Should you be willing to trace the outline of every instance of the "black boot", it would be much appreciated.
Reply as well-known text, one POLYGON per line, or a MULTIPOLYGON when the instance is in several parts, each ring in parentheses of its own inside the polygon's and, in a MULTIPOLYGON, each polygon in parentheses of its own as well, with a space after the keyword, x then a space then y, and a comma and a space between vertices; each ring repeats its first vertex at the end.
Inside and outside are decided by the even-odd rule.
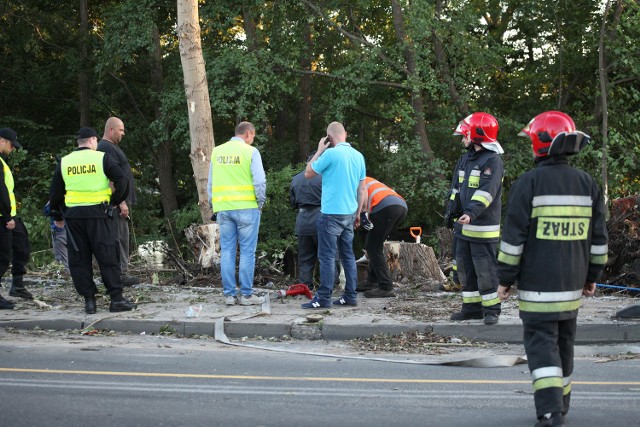
POLYGON ((33 300, 33 295, 27 291, 23 283, 23 276, 12 276, 12 285, 8 294, 13 297, 19 297, 24 299, 33 300))
POLYGON ((14 304, 11 302, 7 300, 0 295, 0 309, 12 309, 14 308, 14 304))
POLYGON ((85 313, 88 314, 95 314, 96 312, 96 300, 95 296, 86 296, 85 299, 85 313))
POLYGON ((112 297, 110 305, 110 312, 117 312, 130 311, 137 307, 137 305, 131 302, 126 299, 121 295, 112 297))

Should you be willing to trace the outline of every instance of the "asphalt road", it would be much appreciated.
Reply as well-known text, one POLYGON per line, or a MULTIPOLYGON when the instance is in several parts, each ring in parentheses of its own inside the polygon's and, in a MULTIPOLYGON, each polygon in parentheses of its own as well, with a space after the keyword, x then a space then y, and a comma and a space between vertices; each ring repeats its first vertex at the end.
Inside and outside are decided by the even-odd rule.
MULTIPOLYGON (((309 356, 230 347, 212 341, 156 339, 128 341, 107 337, 93 339, 85 337, 4 337, 0 341, 0 426, 155 426, 466 426, 532 426, 535 420, 529 375, 526 365, 486 369, 402 364, 340 358, 309 356)), ((640 359, 596 363, 599 357, 580 357, 577 361, 574 382, 572 407, 567 426, 638 426, 640 414, 640 359)), ((310 351, 318 351, 318 342, 309 344, 310 351)))

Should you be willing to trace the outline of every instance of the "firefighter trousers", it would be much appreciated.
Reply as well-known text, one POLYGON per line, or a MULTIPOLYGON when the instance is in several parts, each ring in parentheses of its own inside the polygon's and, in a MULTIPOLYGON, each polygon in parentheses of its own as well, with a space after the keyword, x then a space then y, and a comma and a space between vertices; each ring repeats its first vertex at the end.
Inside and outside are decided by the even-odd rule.
POLYGON ((94 256, 98 264, 101 276, 108 293, 112 298, 122 294, 123 285, 120 280, 121 270, 116 223, 110 218, 67 218, 66 223, 68 247, 69 268, 73 283, 79 295, 86 297, 92 297, 98 293, 93 277, 92 255, 94 256))
POLYGON ((498 243, 482 243, 469 241, 456 236, 456 257, 459 281, 463 286, 462 294, 463 298, 462 313, 474 313, 481 312, 485 315, 491 313, 499 315, 501 311, 501 304, 497 292, 498 283, 496 249, 498 243))
POLYGON ((18 218, 14 218, 15 226, 14 230, 7 230, 5 221, 0 221, 0 278, 4 275, 11 262, 11 270, 12 276, 16 277, 23 276, 26 272, 26 266, 30 258, 31 248, 27 230, 23 222, 18 218))
POLYGON ((531 320, 523 318, 524 333, 523 341, 532 378, 536 411, 538 418, 548 413, 567 413, 569 409, 571 390, 571 379, 574 363, 574 347, 577 319, 575 318, 558 321, 531 320))

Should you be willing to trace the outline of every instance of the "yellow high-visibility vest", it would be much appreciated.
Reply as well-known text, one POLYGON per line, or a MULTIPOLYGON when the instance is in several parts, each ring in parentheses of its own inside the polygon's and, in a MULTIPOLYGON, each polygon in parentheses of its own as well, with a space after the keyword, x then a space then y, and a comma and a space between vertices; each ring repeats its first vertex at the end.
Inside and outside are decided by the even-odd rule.
POLYGON ((15 194, 14 193, 14 179, 10 169, 2 157, 0 157, 0 161, 2 165, 4 172, 4 178, 5 184, 8 190, 10 200, 11 212, 12 217, 16 216, 17 211, 15 194))
POLYGON ((112 191, 109 185, 109 180, 104 172, 103 165, 103 160, 105 153, 88 149, 75 151, 62 158, 61 163, 61 170, 66 189, 65 198, 66 207, 85 206, 94 205, 110 201, 112 191))
POLYGON ((240 140, 231 140, 214 148, 211 155, 212 169, 212 197, 211 202, 214 212, 254 208, 258 207, 251 170, 251 161, 254 148, 240 140))

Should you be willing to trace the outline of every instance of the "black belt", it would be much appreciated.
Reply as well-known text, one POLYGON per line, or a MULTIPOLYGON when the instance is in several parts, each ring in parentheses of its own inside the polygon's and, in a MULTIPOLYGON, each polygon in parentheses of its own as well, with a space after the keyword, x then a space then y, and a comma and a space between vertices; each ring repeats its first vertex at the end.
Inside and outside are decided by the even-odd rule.
POLYGON ((320 206, 308 205, 306 206, 300 206, 299 209, 300 212, 311 212, 319 210, 321 208, 320 206))

